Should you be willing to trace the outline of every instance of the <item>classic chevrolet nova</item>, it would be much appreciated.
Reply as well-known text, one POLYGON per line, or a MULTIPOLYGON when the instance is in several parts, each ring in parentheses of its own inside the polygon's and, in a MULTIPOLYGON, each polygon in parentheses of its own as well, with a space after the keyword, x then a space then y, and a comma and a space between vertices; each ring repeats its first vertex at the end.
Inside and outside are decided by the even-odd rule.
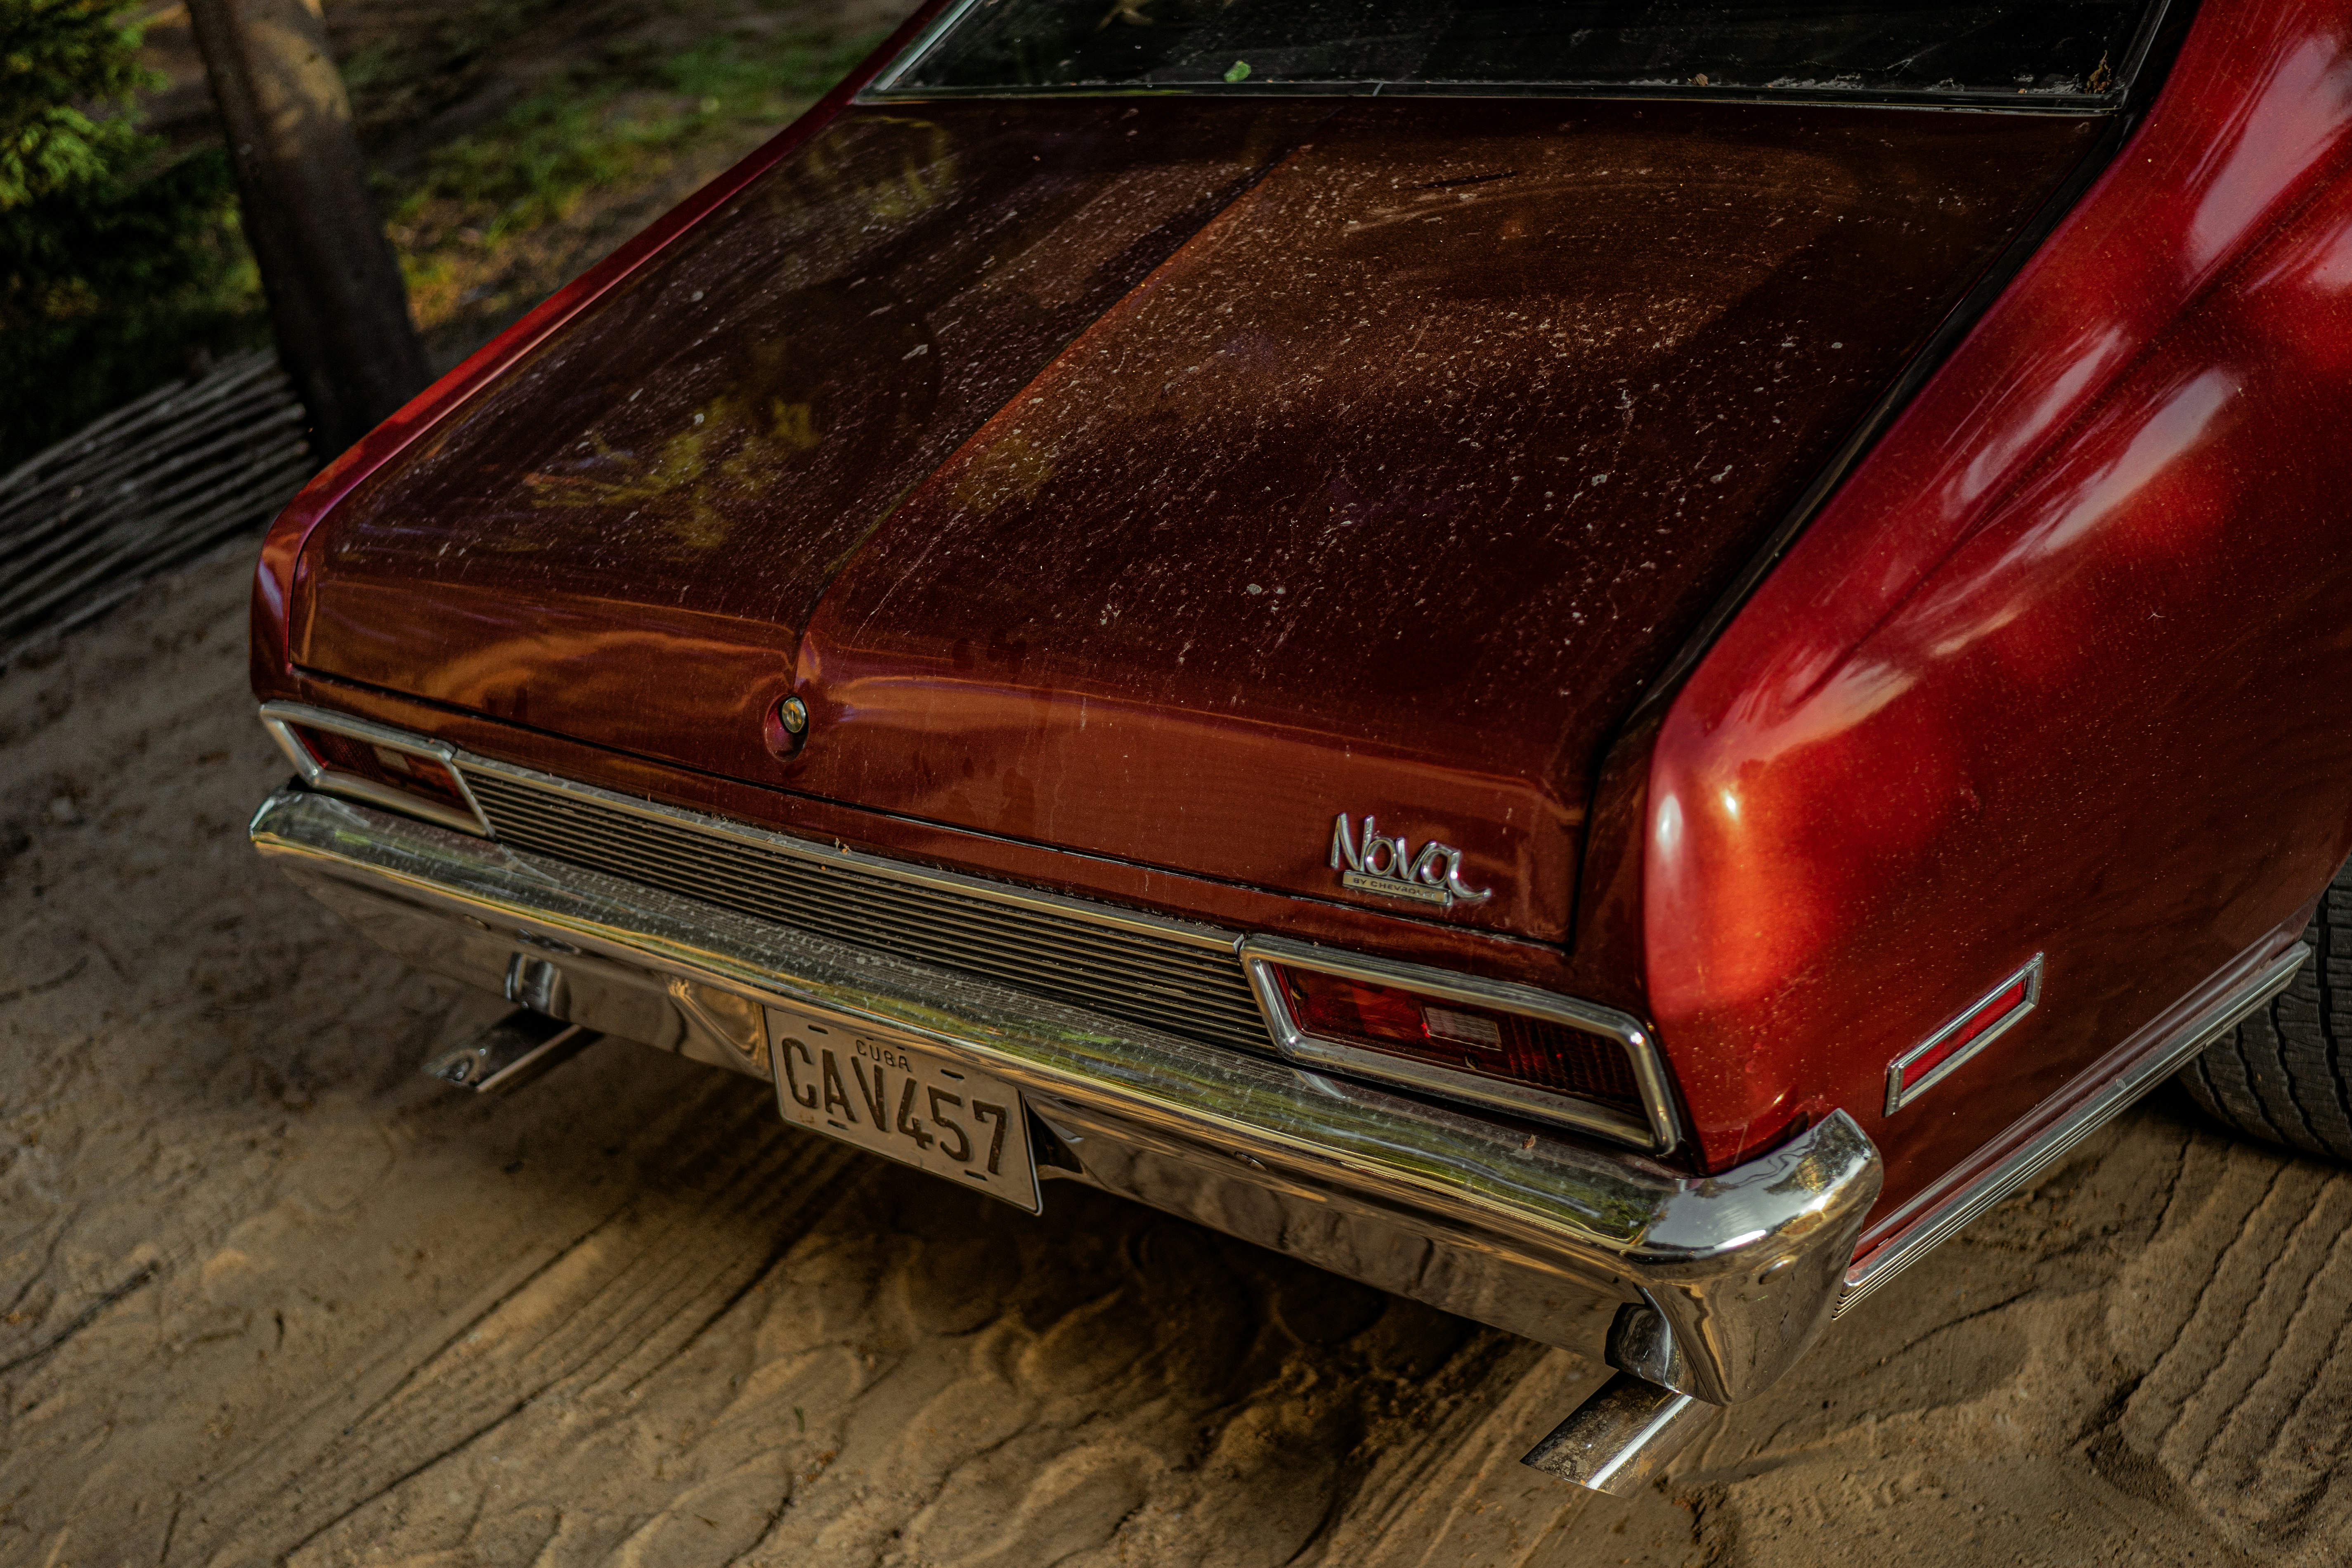
POLYGON ((1087 1182, 1449 1310, 1603 1359, 1615 1373, 1529 1460, 1606 1489, 1651 1475, 1714 1409, 1764 1391, 1846 1310, 2183 1065, 2213 1114, 2313 1153, 2352 1154, 2341 1062, 2347 908, 2324 898, 2352 842, 2352 22, 2295 0, 1750 5, 1677 0, 960 0, 929 7, 805 118, 488 346, 322 472, 269 531, 255 585, 253 684, 299 776, 260 807, 253 840, 333 909, 412 962, 499 990, 524 1009, 443 1070, 480 1082, 604 1033, 772 1080, 782 1117, 1036 1212, 1054 1180, 1087 1182))

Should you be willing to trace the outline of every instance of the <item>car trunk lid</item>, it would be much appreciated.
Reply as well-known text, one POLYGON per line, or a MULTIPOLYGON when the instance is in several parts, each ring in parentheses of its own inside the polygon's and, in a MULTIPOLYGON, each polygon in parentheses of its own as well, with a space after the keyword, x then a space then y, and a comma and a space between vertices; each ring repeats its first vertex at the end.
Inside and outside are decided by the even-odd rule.
POLYGON ((956 826, 1530 937, 1563 938, 1591 772, 1629 708, 1843 439, 2090 142, 2084 119, 1652 100, 1110 101, 856 110, 730 212, 329 519, 303 559, 295 650, 303 666, 699 769, 956 826), (806 742, 782 759, 761 742, 761 715, 789 690, 813 710, 806 742))

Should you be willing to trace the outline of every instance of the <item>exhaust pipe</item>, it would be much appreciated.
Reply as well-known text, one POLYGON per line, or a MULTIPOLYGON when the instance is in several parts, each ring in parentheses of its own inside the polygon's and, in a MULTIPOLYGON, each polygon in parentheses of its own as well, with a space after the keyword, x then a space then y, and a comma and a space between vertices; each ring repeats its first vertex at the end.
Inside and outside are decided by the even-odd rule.
POLYGON ((457 1047, 432 1059, 423 1068, 424 1074, 456 1088, 493 1095, 509 1094, 538 1079, 602 1037, 598 1032, 520 1007, 457 1047))
POLYGON ((1521 1463, 1580 1486, 1615 1497, 1637 1493, 1704 1429, 1721 1407, 1619 1371, 1525 1456, 1521 1463))

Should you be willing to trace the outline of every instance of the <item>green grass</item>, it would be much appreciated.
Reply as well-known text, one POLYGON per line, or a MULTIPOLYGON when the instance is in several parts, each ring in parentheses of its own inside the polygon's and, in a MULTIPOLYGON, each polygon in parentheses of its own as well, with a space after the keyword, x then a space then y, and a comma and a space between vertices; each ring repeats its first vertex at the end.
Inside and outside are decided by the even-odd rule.
POLYGON ((462 99, 479 84, 483 68, 546 18, 576 0, 467 0, 457 5, 418 5, 393 29, 363 44, 340 66, 362 144, 371 146, 398 136, 462 99))
POLYGON ((722 131, 751 124, 782 125, 806 102, 825 91, 880 40, 877 35, 837 40, 824 35, 745 35, 711 40, 665 60, 624 63, 523 101, 483 131, 436 149, 427 158, 423 178, 401 194, 394 221, 409 223, 436 203, 455 204, 484 245, 560 220, 591 190, 633 183, 649 170, 722 131))

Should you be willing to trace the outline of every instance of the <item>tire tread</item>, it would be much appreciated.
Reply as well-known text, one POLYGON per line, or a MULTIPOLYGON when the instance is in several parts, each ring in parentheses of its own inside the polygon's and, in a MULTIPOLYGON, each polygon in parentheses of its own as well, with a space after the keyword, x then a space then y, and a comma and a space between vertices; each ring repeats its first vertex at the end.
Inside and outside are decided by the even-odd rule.
POLYGON ((2314 953, 2284 991, 2208 1047, 2179 1075, 2186 1089, 2206 1113, 2240 1133, 2315 1155, 2352 1163, 2352 1081, 2348 1081, 2345 1046, 2352 1040, 2352 865, 2347 865, 2322 897, 2304 937, 2314 953))

